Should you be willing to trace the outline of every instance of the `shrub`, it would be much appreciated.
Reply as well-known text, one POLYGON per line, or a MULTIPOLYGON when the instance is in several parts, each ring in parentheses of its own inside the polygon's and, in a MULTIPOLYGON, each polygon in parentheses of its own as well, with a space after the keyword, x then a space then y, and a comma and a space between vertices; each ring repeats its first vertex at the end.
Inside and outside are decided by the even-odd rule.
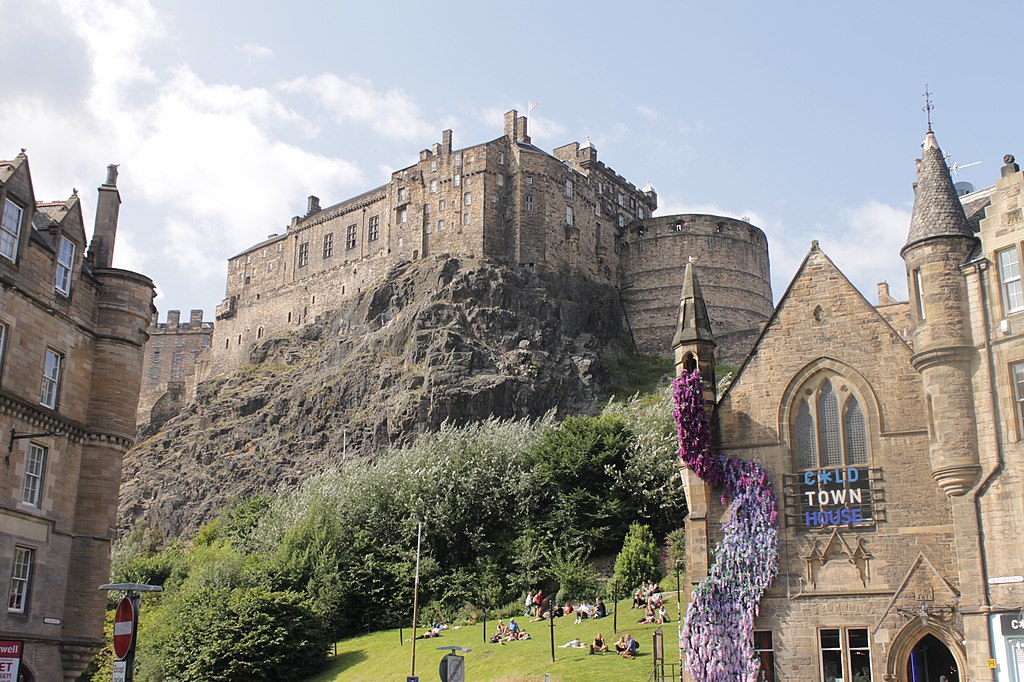
POLYGON ((620 592, 625 589, 635 589, 641 582, 658 578, 658 552, 653 533, 647 525, 632 523, 623 542, 622 549, 615 561, 615 580, 620 592))

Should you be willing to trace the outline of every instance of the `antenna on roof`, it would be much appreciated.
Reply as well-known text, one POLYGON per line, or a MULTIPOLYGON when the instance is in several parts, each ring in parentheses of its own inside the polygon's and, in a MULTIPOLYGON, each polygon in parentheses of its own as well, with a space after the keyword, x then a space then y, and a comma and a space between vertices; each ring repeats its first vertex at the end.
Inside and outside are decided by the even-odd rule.
POLYGON ((926 103, 922 110, 926 112, 927 120, 928 132, 932 132, 931 117, 931 112, 934 108, 934 105, 931 100, 931 96, 933 93, 929 92, 927 82, 926 85, 926 89, 922 96, 925 98, 926 103))
POLYGON ((973 162, 965 164, 960 164, 957 162, 952 160, 951 154, 947 153, 945 157, 949 171, 954 175, 958 175, 959 170, 981 164, 981 161, 973 162))

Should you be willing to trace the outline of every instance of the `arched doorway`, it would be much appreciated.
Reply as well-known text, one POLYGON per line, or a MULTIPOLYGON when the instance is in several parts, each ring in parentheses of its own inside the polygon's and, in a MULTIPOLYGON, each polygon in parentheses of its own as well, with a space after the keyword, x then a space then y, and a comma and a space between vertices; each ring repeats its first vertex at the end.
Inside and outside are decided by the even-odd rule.
POLYGON ((22 663, 20 667, 17 682, 35 682, 36 678, 26 664, 22 663))
POLYGON ((959 667, 953 654, 947 646, 932 634, 928 634, 919 639, 910 652, 905 673, 907 682, 934 682, 941 679, 940 675, 945 675, 949 682, 960 682, 959 667))

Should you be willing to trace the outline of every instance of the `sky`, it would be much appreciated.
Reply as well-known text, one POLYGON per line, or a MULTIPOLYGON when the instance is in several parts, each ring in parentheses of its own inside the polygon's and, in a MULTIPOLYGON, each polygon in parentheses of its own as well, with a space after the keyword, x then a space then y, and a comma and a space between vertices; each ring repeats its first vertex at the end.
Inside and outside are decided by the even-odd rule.
POLYGON ((27 149, 37 200, 59 200, 79 188, 90 234, 96 195, 108 163, 120 164, 121 212, 113 264, 154 278, 161 321, 169 309, 203 308, 209 321, 224 294, 227 258, 287 226, 314 193, 325 207, 388 181, 391 171, 410 165, 450 127, 457 148, 500 137, 503 112, 535 102, 528 128, 535 144, 547 150, 589 136, 601 160, 638 186, 649 181, 659 194, 659 215, 690 212, 745 217, 768 234, 775 298, 780 298, 814 239, 873 303, 876 282, 887 279, 896 298, 906 299, 906 275, 898 253, 909 227, 915 164, 926 128, 923 91, 933 91, 933 126, 942 150, 963 167, 954 179, 983 188, 995 183, 1004 153, 1024 155, 1020 61, 1024 2, 706 2, 515 2, 263 2, 256 0, 0 0, 0 43, 5 46, 5 68, 0 69, 0 159, 27 149))

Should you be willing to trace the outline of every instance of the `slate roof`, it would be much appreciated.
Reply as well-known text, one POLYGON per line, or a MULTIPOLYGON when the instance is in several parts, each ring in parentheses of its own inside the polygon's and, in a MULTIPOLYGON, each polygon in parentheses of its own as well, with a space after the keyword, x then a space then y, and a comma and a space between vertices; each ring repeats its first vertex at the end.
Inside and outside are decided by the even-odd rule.
POLYGON ((925 139, 921 168, 916 191, 912 217, 908 238, 903 250, 919 242, 936 237, 953 236, 974 237, 962 204, 956 192, 942 153, 933 133, 929 130, 925 139))

